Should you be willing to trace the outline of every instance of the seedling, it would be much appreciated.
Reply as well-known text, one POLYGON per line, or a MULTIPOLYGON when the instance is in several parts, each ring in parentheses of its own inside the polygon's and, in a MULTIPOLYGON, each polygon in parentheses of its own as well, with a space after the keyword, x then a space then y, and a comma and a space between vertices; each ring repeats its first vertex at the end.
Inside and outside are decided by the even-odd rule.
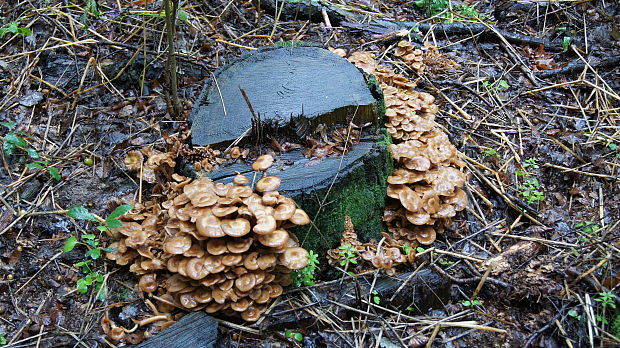
POLYGON ((482 302, 481 301, 476 299, 477 300, 465 300, 461 301, 461 304, 466 307, 481 306, 482 306, 482 302))
POLYGON ((564 36, 562 42, 562 48, 565 53, 568 49, 570 45, 571 41, 571 37, 567 36, 564 36))
POLYGON ((416 247, 415 249, 417 253, 421 253, 425 251, 426 250, 422 247, 416 247))
POLYGON ((581 236, 578 237, 578 240, 584 242, 590 242, 591 237, 595 237, 598 232, 600 228, 598 224, 596 224, 591 221, 584 221, 586 222, 575 224, 575 228, 581 232, 581 236))
POLYGON ((302 334, 298 332, 294 332, 290 330, 288 330, 284 333, 287 338, 291 338, 298 342, 302 342, 303 340, 303 336, 302 334))
POLYGON ((372 298, 374 303, 377 305, 381 304, 380 303, 380 298, 378 293, 379 292, 375 290, 371 293, 373 294, 373 298, 372 298))
POLYGON ((456 4, 454 3, 450 4, 450 0, 418 0, 413 3, 420 8, 425 8, 426 13, 431 16, 437 16, 442 19, 446 23, 451 23, 454 19, 461 20, 470 21, 473 19, 483 20, 488 18, 487 16, 477 11, 474 7, 463 4, 456 4), (452 11, 452 13, 448 13, 448 9, 452 11))
POLYGON ((316 285, 316 281, 314 276, 314 272, 319 268, 320 263, 318 259, 318 255, 311 250, 310 249, 308 257, 308 262, 307 266, 300 270, 293 271, 291 274, 292 284, 295 287, 316 285))
MULTIPOLYGON (((541 186, 539 180, 535 177, 529 172, 524 170, 516 170, 515 173, 518 176, 522 176, 524 180, 523 185, 519 186, 520 194, 526 199, 528 204, 543 201, 545 197, 544 193, 540 190, 541 186)), ((523 167, 526 168, 539 169, 540 167, 536 158, 530 158, 523 163, 523 167)))
POLYGON ((36 161, 34 162, 26 165, 27 168, 31 170, 38 169, 46 169, 52 177, 56 180, 61 180, 62 178, 59 172, 59 168, 49 166, 49 162, 47 161, 36 161))
POLYGON ((8 156, 13 154, 16 150, 20 150, 26 153, 30 157, 36 159, 40 158, 40 157, 37 151, 29 146, 28 142, 23 138, 29 136, 23 132, 15 131, 11 131, 15 128, 16 124, 15 122, 2 122, 1 125, 9 129, 11 132, 7 133, 3 138, 3 149, 4 153, 8 156))
POLYGON ((349 263, 353 264, 357 264, 358 263, 357 258, 355 254, 356 250, 350 243, 347 243, 347 244, 338 248, 340 250, 339 253, 340 258, 341 256, 340 264, 341 266, 345 266, 349 264, 349 263))
POLYGON ((496 150, 491 148, 486 148, 488 149, 481 149, 481 151, 485 158, 491 157, 496 156, 494 157, 500 158, 500 157, 496 150))
POLYGON ((577 311, 573 309, 570 309, 567 314, 571 317, 577 320, 581 320, 581 315, 579 315, 577 311))
MULTIPOLYGON (((77 281, 77 291, 83 294, 87 293, 90 286, 94 286, 98 298, 101 302, 105 299, 105 295, 102 289, 104 278, 102 274, 97 271, 93 271, 91 267, 93 261, 99 259, 102 255, 102 251, 111 252, 116 252, 111 248, 104 248, 100 246, 100 239, 94 234, 83 234, 79 241, 76 236, 72 236, 67 239, 62 250, 66 253, 72 251, 77 245, 81 245, 85 246, 87 250, 84 254, 84 260, 75 264, 85 276, 77 281)), ((96 228, 101 232, 106 231, 112 228, 117 228, 122 226, 122 222, 118 218, 132 209, 132 205, 120 205, 104 220, 103 224, 96 228)), ((99 220, 83 206, 73 206, 67 211, 67 215, 75 219, 99 222, 99 220)))
POLYGON ((18 21, 14 21, 12 22, 7 24, 1 27, 0 28, 0 39, 4 38, 5 34, 11 33, 16 35, 20 35, 27 36, 32 34, 32 30, 26 27, 20 27, 20 22, 18 21))
POLYGON ((0 332, 0 346, 3 346, 7 344, 7 340, 4 333, 0 332))
POLYGON ((600 292, 598 297, 594 300, 602 304, 603 309, 606 309, 608 307, 614 309, 616 309, 615 299, 615 295, 610 291, 606 291, 604 292, 600 292))
POLYGON ((86 157, 88 158, 84 158, 83 163, 88 166, 92 166, 94 164, 94 160, 92 158, 86 157))

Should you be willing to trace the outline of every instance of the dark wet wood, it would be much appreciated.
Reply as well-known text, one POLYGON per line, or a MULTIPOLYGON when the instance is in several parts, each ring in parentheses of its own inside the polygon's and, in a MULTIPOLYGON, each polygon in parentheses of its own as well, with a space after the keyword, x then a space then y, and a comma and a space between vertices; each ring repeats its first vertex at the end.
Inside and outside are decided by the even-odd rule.
POLYGON ((192 112, 190 119, 192 123, 192 142, 197 145, 206 145, 217 144, 226 146, 244 134, 252 127, 253 117, 247 102, 240 89, 245 92, 254 111, 260 118, 262 127, 277 130, 285 131, 300 138, 314 131, 319 124, 333 125, 337 124, 346 125, 351 120, 357 124, 372 123, 378 126, 380 122, 377 106, 377 99, 373 95, 362 72, 343 58, 323 48, 312 46, 296 47, 267 48, 243 56, 217 70, 212 78, 207 83, 192 112))
POLYGON ((200 311, 187 314, 180 320, 165 330, 144 342, 133 347, 138 348, 170 348, 181 347, 204 348, 213 348, 216 342, 218 333, 217 329, 218 325, 216 320, 205 313, 205 312, 200 311))

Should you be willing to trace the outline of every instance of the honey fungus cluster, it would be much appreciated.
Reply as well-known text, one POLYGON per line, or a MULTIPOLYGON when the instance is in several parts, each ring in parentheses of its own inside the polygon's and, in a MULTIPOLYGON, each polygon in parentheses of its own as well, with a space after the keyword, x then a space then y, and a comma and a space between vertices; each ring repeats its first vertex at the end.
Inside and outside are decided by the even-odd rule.
POLYGON ((400 41, 397 45, 393 52, 394 56, 398 57, 412 69, 416 71, 418 75, 422 75, 426 72, 437 73, 443 71, 445 71, 459 67, 459 64, 443 55, 439 50, 438 47, 433 45, 429 42, 425 41, 422 46, 418 48, 408 41, 400 41))
MULTIPOLYGON (((286 230, 291 227, 308 224, 310 220, 307 214, 296 206, 293 200, 279 194, 280 177, 266 176, 257 181, 253 189, 247 176, 237 175, 230 184, 216 183, 207 178, 191 179, 173 173, 173 181, 165 186, 160 200, 146 202, 122 217, 124 226, 111 230, 118 241, 109 246, 117 251, 106 256, 121 265, 130 265, 130 270, 140 276, 139 289, 154 296, 162 305, 229 315, 239 314, 245 321, 256 321, 271 301, 282 293, 283 287, 290 284, 289 272, 306 267, 308 252, 300 246, 295 236, 286 230)), ((265 171, 273 162, 273 157, 266 155, 260 157, 253 165, 254 170, 265 171)))
MULTIPOLYGON (((348 59, 367 73, 376 75, 384 95, 387 122, 386 128, 395 142, 389 149, 395 161, 395 170, 388 178, 387 194, 389 201, 384 214, 384 219, 392 236, 384 235, 384 245, 375 249, 365 248, 366 257, 375 267, 386 268, 412 259, 412 255, 403 255, 390 249, 391 246, 406 245, 414 247, 418 245, 429 245, 435 241, 437 234, 444 231, 458 211, 462 211, 467 206, 467 196, 461 187, 465 184, 464 163, 458 159, 457 150, 450 142, 448 137, 434 121, 438 108, 432 95, 414 90, 415 84, 404 77, 376 63, 372 54, 368 52, 356 52, 348 59)), ((414 66, 422 70, 424 63, 422 56, 426 50, 431 50, 428 45, 417 51, 410 43, 400 42, 395 54, 404 60, 422 64, 414 66)))

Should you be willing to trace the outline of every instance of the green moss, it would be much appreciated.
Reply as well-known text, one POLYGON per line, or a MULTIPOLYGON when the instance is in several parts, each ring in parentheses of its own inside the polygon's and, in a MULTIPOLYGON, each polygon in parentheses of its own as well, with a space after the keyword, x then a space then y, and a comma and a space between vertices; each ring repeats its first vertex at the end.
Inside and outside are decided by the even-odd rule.
POLYGON ((617 311, 613 318, 611 326, 611 332, 616 338, 620 338, 620 311, 617 311))
POLYGON ((314 225, 298 227, 292 230, 298 237, 304 247, 322 254, 328 249, 335 247, 339 244, 344 228, 344 216, 349 216, 354 224, 359 239, 363 241, 382 238, 380 232, 385 232, 386 228, 382 220, 385 203, 387 184, 387 177, 391 174, 393 167, 393 161, 387 149, 391 141, 383 128, 377 141, 375 151, 365 159, 364 163, 350 173, 329 191, 316 192, 312 198, 306 197, 300 200, 302 208, 312 217, 317 216, 314 225), (324 206, 319 205, 322 201, 326 202, 324 206))
POLYGON ((288 40, 290 41, 283 41, 281 40, 277 42, 274 45, 275 48, 298 47, 317 46, 317 45, 318 44, 309 42, 303 41, 294 41, 288 40))

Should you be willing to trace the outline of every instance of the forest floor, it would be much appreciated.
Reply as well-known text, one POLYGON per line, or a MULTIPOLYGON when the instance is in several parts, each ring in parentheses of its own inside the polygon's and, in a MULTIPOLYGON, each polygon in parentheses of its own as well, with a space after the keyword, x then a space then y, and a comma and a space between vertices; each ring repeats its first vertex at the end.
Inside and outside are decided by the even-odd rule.
MULTIPOLYGON (((283 295, 316 318, 312 322, 260 331, 251 325, 224 322, 220 327, 220 346, 393 347, 403 346, 472 347, 608 347, 620 345, 619 287, 620 207, 620 3, 612 1, 452 1, 446 0, 333 2, 330 6, 356 15, 348 22, 322 16, 290 18, 245 1, 181 2, 176 43, 183 114, 176 120, 168 113, 163 92, 166 40, 161 1, 0 1, 0 60, 0 118, 3 147, 0 174, 0 346, 31 347, 125 345, 108 339, 99 326, 104 315, 131 329, 134 320, 152 315, 128 270, 100 258, 80 268, 87 251, 107 244, 104 236, 89 237, 97 225, 67 217, 66 209, 77 204, 104 218, 119 204, 136 198, 142 186, 121 164, 128 150, 163 144, 163 136, 177 133, 210 73, 243 53, 281 41, 307 41, 350 52, 369 51, 382 63, 418 82, 417 89, 435 95, 440 110, 436 120, 445 128, 467 164, 469 207, 454 219, 454 225, 412 264, 399 267, 397 274, 430 269, 452 283, 442 302, 423 309, 389 303, 390 294, 377 293, 360 302, 359 308, 332 308, 338 305, 311 300, 314 287, 283 295), (449 69, 427 69, 421 76, 393 55, 398 41, 409 40, 419 45, 426 41, 439 47, 442 56, 455 62, 449 69), (440 29, 381 32, 368 22, 372 19, 438 24, 440 29), (65 253, 63 246, 72 235, 82 244, 65 253), (527 38, 544 38, 547 48, 527 38), (485 30, 473 30, 466 23, 483 25, 485 30), (103 284, 102 299, 92 289, 103 284)), ((338 287, 326 262, 322 262, 317 287, 338 287)), ((378 270, 358 281, 373 283, 378 270)), ((414 284, 422 291, 435 291, 427 284, 414 284)))

